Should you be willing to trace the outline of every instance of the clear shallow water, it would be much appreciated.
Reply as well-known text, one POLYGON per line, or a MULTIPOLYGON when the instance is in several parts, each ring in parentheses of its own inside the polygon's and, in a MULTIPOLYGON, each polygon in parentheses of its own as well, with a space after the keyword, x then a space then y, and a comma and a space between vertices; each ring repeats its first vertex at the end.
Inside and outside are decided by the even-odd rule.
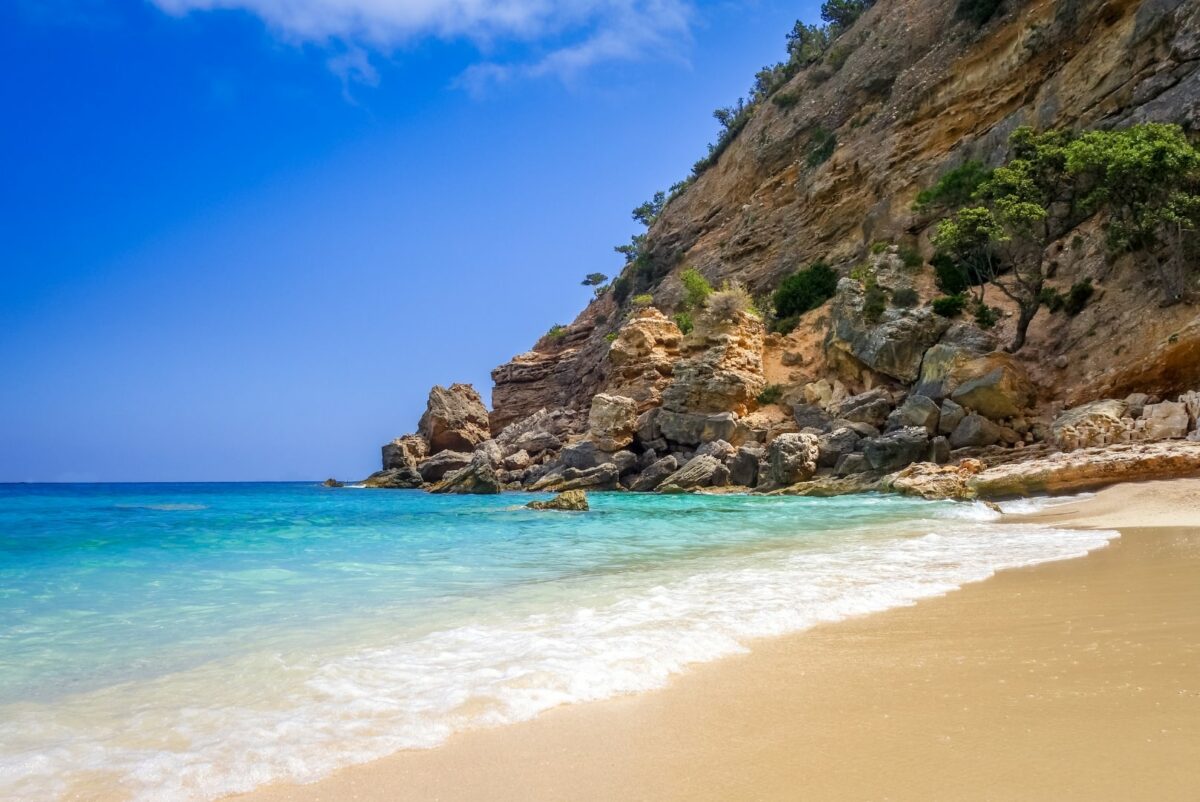
POLYGON ((435 746, 456 730, 523 720, 553 706, 658 687, 689 664, 745 650, 745 641, 905 604, 985 578, 998 569, 1081 555, 1117 535, 998 524, 984 507, 873 496, 823 499, 596 494, 591 514, 541 513, 519 508, 531 496, 445 497, 407 491, 330 490, 307 484, 0 486, 0 798, 39 800, 99 791, 140 800, 206 800, 278 779, 311 781, 341 766, 405 749, 435 746))

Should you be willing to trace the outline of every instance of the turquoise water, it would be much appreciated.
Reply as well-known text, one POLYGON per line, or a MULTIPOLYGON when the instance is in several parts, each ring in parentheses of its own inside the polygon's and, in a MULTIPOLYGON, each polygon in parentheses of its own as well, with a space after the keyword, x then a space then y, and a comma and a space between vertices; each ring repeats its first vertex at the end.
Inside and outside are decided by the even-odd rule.
POLYGON ((985 508, 874 496, 822 499, 595 494, 588 514, 534 512, 520 508, 532 496, 446 497, 411 491, 332 490, 309 484, 0 486, 0 798, 46 800, 79 794, 154 800, 210 799, 279 779, 310 781, 340 767, 403 749, 433 747, 457 730, 526 719, 550 707, 658 687, 690 664, 741 651, 748 640, 915 601, 984 578, 1000 568, 1074 556, 1103 545, 1114 534, 999 525, 985 508))

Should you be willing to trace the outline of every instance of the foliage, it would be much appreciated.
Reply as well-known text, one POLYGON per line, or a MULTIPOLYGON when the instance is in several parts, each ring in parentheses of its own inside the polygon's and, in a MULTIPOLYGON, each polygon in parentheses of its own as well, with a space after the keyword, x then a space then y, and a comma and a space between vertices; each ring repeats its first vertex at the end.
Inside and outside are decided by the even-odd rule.
POLYGON ((981 329, 988 330, 994 327, 998 320, 999 312, 998 308, 989 306, 981 302, 977 302, 974 307, 974 319, 976 323, 981 329))
POLYGON ((711 322, 718 323, 734 321, 743 313, 753 309, 753 301, 750 295, 742 285, 735 281, 727 284, 719 291, 711 293, 705 302, 705 318, 711 322))
POLYGON ((777 92, 772 97, 772 102, 778 107, 782 109, 789 109, 799 103, 800 99, 800 94, 793 92, 777 92))
POLYGON ((1052 288, 1045 287, 1039 295, 1039 302, 1046 307, 1052 314, 1062 310, 1065 305, 1065 296, 1060 292, 1052 288))
POLYGON ((694 328, 694 324, 692 316, 690 312, 683 311, 677 313, 672 317, 682 334, 686 335, 692 332, 694 328))
POLYGON ((939 290, 948 295, 964 294, 971 285, 966 268, 947 253, 939 251, 929 260, 935 271, 935 283, 939 290))
POLYGON ((943 174, 933 186, 918 193, 913 205, 914 211, 921 212, 964 206, 972 200, 980 185, 990 177, 990 172, 984 168, 981 162, 971 160, 943 174))
POLYGON ((890 245, 887 241, 879 240, 881 241, 876 241, 871 245, 870 252, 874 255, 878 255, 884 253, 890 245))
POLYGON ((769 327, 770 331, 786 335, 791 333, 798 326, 801 316, 797 314, 782 318, 777 318, 773 320, 769 327))
POLYGON ((647 228, 651 227, 661 213, 667 200, 666 195, 663 191, 657 191, 651 199, 636 207, 632 212, 633 219, 641 223, 647 228))
POLYGON ((1063 307, 1067 314, 1073 317, 1083 311, 1095 291, 1090 278, 1078 283, 1073 284, 1063 303, 1063 307))
POLYGON ((703 308, 708 298, 714 291, 710 283, 695 268, 687 268, 680 273, 680 278, 684 291, 684 305, 689 310, 698 310, 703 308))
POLYGON ((853 48, 847 45, 843 45, 839 44, 830 49, 827 60, 829 64, 835 72, 841 70, 847 60, 853 51, 853 48))
POLYGON ((835 37, 827 27, 807 24, 797 20, 792 29, 786 36, 786 45, 790 63, 802 67, 815 63, 821 59, 835 37))
POLYGON ((550 328, 545 336, 549 341, 556 341, 561 339, 567 335, 567 327, 561 324, 555 324, 550 328))
POLYGON ((776 316, 780 321, 801 314, 819 306, 835 294, 838 278, 836 272, 825 263, 818 261, 786 278, 772 296, 776 316))
POLYGON ((1136 252, 1152 259, 1170 302, 1182 300, 1186 282, 1186 244, 1194 239, 1200 223, 1200 152, 1177 125, 1150 123, 1115 131, 1095 131, 1084 134, 1067 146, 1065 155, 1066 167, 1072 175, 1079 176, 1087 188, 1080 202, 1084 209, 1091 212, 1103 209, 1108 212, 1108 240, 1112 250, 1136 252))
POLYGON ((806 161, 809 167, 815 167, 828 160, 836 149, 837 143, 836 135, 819 126, 817 126, 810 137, 810 147, 806 161))
POLYGON ((610 343, 614 342, 618 337, 618 332, 610 332, 605 335, 605 340, 610 343))
POLYGON ((880 320, 887 306, 888 297, 886 291, 876 284, 871 284, 864 293, 863 316, 868 322, 875 323, 880 320))
POLYGON ((967 303, 967 297, 963 294, 955 294, 935 298, 932 302, 932 307, 934 312, 942 317, 951 318, 957 317, 963 310, 967 303))
POLYGON ((756 401, 761 405, 769 405, 778 403, 782 400, 784 392, 784 387, 780 384, 769 384, 756 396, 756 401))
POLYGON ((632 304, 635 306, 644 308, 653 305, 654 301, 653 296, 649 293, 636 295, 632 299, 632 304))
POLYGON ((920 252, 916 249, 908 246, 900 246, 898 253, 904 267, 909 270, 914 270, 920 267, 923 262, 920 252))
POLYGON ((914 288, 903 287, 892 293, 892 302, 894 306, 901 308, 911 308, 917 306, 919 302, 919 295, 914 288))
POLYGON ((630 279, 625 276, 621 276, 612 283, 612 290, 614 299, 618 305, 623 304, 632 290, 632 284, 630 279))
POLYGON ((954 14, 957 19, 968 21, 980 28, 987 23, 997 12, 1003 4, 1003 0, 959 0, 954 14))
POLYGON ((821 18, 839 32, 848 28, 856 21, 860 15, 872 6, 874 0, 825 0, 821 7, 821 18))
POLYGON ((603 284, 608 280, 608 275, 601 273, 595 272, 587 275, 581 283, 584 286, 597 286, 603 284))

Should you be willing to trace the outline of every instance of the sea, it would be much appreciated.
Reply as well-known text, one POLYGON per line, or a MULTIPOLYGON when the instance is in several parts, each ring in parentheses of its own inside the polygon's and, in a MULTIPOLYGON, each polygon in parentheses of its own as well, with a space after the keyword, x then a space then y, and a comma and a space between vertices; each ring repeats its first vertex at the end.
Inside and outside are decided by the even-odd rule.
POLYGON ((522 506, 535 495, 449 496, 302 483, 0 485, 0 800, 58 799, 210 800, 275 781, 311 782, 342 768, 403 750, 435 748, 455 732, 525 720, 551 708, 659 688, 695 664, 746 651, 757 640, 940 596, 1003 569, 1075 557, 1105 546, 1117 533, 1006 523, 984 505, 869 494, 831 498, 593 493, 589 513, 531 511, 522 506))

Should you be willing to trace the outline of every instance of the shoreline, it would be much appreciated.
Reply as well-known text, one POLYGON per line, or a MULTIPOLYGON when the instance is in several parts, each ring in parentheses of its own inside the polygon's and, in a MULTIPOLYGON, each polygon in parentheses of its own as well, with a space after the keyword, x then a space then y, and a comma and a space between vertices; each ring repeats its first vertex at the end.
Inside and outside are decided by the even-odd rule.
POLYGON ((1177 480, 1112 486, 1084 500, 1057 504, 1033 514, 1007 514, 1003 520, 1063 527, 1117 529, 1122 537, 1084 557, 1010 569, 940 597, 751 644, 749 653, 694 666, 661 690, 553 709, 530 721, 460 733, 435 749, 408 751, 342 770, 311 785, 274 784, 226 799, 260 802, 312 800, 795 799, 798 788, 814 799, 1190 799, 1200 775, 1191 759, 1200 749, 1200 479, 1177 480))

